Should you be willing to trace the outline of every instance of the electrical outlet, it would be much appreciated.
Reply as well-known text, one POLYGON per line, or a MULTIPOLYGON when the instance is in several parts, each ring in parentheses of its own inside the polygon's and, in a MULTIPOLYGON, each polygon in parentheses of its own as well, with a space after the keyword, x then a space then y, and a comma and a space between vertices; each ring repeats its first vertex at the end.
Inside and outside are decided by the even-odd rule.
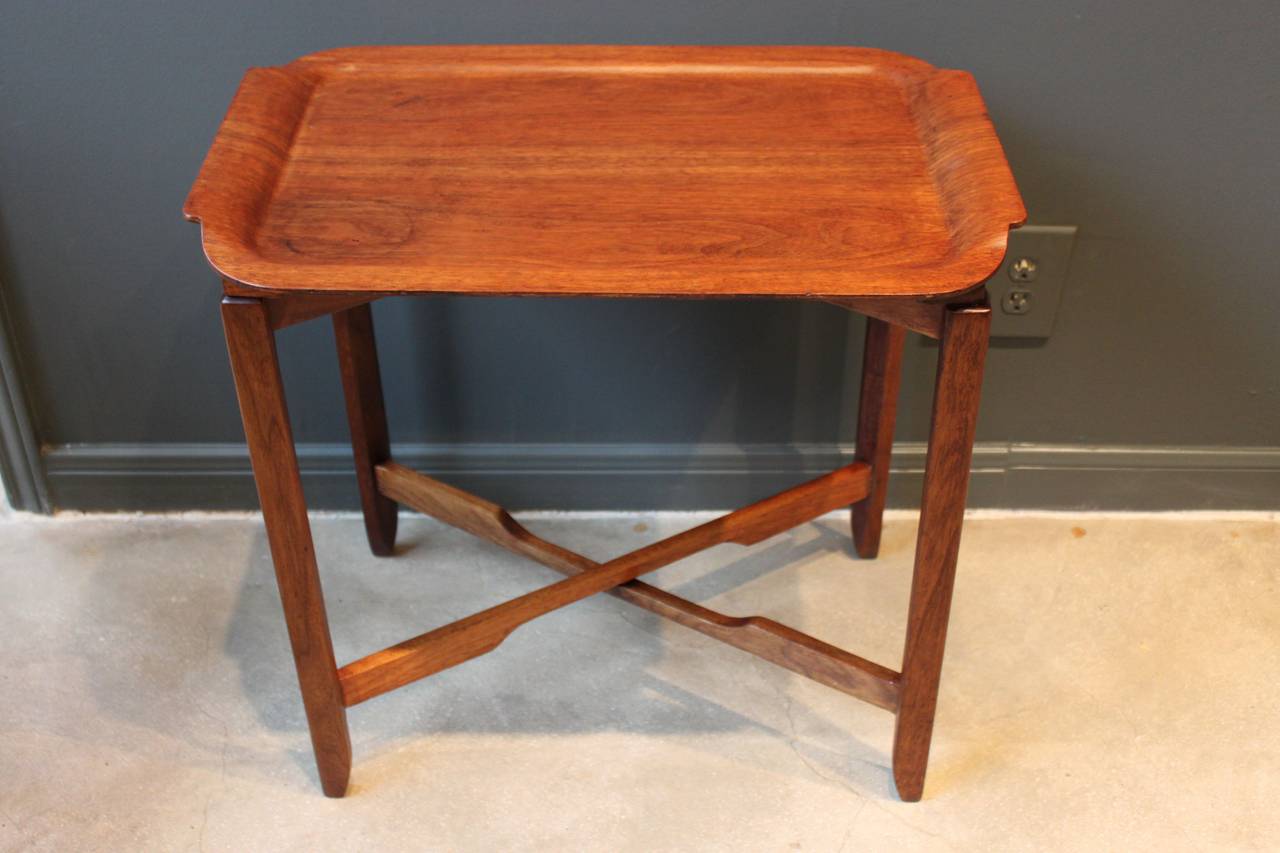
POLYGON ((1064 287, 1077 229, 1073 226, 1049 226, 1029 225, 1010 232, 1007 255, 1001 266, 986 283, 992 307, 991 337, 1046 338, 1051 334, 1064 287))

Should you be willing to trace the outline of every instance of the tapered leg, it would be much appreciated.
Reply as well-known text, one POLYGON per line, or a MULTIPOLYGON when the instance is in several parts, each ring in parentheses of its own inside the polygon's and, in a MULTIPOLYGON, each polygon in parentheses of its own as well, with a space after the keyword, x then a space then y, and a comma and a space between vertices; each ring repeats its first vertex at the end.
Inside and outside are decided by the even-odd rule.
POLYGON ((871 465, 871 482, 868 496, 851 507, 851 527, 856 551, 861 558, 874 558, 878 553, 886 497, 901 372, 901 365, 906 329, 868 316, 864 349, 856 444, 856 459, 871 465))
POLYGON ((896 786, 903 801, 917 801, 922 795, 930 744, 966 496, 990 320, 990 309, 984 298, 981 304, 948 308, 943 322, 915 562, 911 592, 893 752, 893 769, 896 786))
POLYGON ((390 448, 370 306, 364 304, 333 314, 333 322, 362 507, 369 546, 376 556, 392 555, 396 534, 398 505, 378 491, 374 466, 390 461, 390 448))
POLYGON ((344 795, 350 771, 351 751, 345 711, 332 646, 273 335, 265 306, 260 300, 224 298, 222 312, 229 353, 257 487, 322 786, 326 795, 337 797, 344 795))

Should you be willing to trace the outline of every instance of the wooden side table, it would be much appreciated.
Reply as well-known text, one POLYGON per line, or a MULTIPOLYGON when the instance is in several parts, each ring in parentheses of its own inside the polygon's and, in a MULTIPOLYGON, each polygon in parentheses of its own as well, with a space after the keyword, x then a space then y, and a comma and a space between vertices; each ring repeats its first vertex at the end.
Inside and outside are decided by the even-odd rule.
POLYGON ((247 72, 184 207, 187 218, 201 223, 205 253, 224 281, 223 320, 245 429, 323 789, 331 797, 346 791, 351 755, 345 708, 495 649, 521 623, 603 591, 895 713, 893 774, 903 800, 922 795, 949 612, 990 317, 983 282, 1002 261, 1009 229, 1024 221, 1025 211, 973 78, 897 54, 868 49, 736 47, 402 47, 335 50, 247 72), (855 461, 841 469, 602 565, 531 534, 500 507, 400 466, 391 457, 369 303, 384 296, 423 293, 690 298, 785 297, 832 302, 868 316, 855 461), (332 314, 366 528, 373 553, 391 555, 399 505, 413 508, 562 572, 567 579, 341 666, 335 662, 274 342, 275 329, 332 314), (725 616, 641 582, 639 576, 718 543, 752 544, 839 507, 851 505, 853 541, 860 557, 878 553, 905 330, 940 339, 940 349, 902 671, 874 663, 765 618, 725 616))

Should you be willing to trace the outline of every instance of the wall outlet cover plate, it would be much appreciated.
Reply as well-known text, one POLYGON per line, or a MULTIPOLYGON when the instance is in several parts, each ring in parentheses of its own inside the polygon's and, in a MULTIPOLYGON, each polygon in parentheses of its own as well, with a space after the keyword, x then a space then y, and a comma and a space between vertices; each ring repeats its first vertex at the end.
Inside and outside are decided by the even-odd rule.
POLYGON ((1064 288, 1077 230, 1076 226, 1028 225, 1010 232, 1007 254, 999 269, 986 283, 992 308, 991 337, 996 338, 1048 338, 1052 330, 1064 288))

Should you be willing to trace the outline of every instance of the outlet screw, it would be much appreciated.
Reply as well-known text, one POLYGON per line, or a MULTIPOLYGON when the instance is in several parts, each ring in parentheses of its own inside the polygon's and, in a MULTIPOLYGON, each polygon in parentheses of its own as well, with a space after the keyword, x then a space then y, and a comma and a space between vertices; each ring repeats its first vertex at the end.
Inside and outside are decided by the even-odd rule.
POLYGON ((1035 280, 1038 270, 1036 260, 1026 257, 1022 257, 1013 261, 1008 268, 1009 277, 1014 281, 1019 282, 1030 282, 1035 280))

